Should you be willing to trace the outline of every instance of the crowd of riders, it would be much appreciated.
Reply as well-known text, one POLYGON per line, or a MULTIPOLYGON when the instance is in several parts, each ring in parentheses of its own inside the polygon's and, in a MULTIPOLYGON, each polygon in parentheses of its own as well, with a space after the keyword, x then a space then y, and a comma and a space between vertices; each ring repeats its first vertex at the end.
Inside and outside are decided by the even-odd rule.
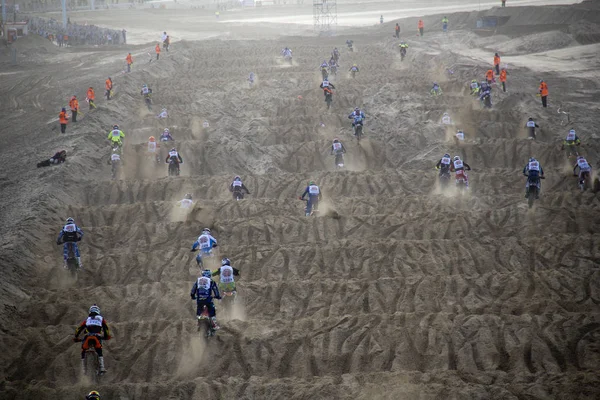
MULTIPOLYGON (((218 268, 214 270, 208 268, 208 257, 214 257, 213 252, 219 245, 210 228, 204 228, 192 245, 191 252, 199 252, 194 259, 201 272, 193 284, 190 293, 191 299, 196 302, 196 316, 199 322, 206 317, 212 332, 219 330, 215 300, 222 300, 224 294, 236 293, 235 277, 240 276, 240 270, 233 267, 230 258, 222 257, 218 268), (212 277, 218 277, 218 284, 212 277)), ((73 341, 82 343, 81 352, 82 373, 87 374, 86 354, 91 351, 96 353, 98 360, 98 371, 101 375, 106 372, 102 343, 111 339, 110 329, 97 304, 93 304, 88 311, 88 315, 76 329, 73 341)), ((184 163, 183 157, 172 144, 175 140, 169 128, 164 128, 157 141, 153 135, 149 137, 144 150, 152 162, 163 163, 163 159, 160 155, 161 143, 167 151, 164 163, 168 164, 169 175, 180 175, 180 165, 184 163)), ((78 243, 85 235, 73 218, 68 217, 57 238, 57 245, 63 245, 63 264, 68 270, 72 264, 79 270, 83 269, 78 243)), ((485 108, 492 108, 491 98, 492 86, 496 83, 494 74, 500 78, 505 93, 506 69, 500 67, 500 58, 497 52, 494 57, 494 68, 487 71, 483 80, 473 79, 468 86, 470 94, 479 98, 485 108)), ((459 156, 445 153, 434 166, 439 170, 439 182, 448 182, 453 172, 456 185, 469 189, 469 178, 467 172, 472 168, 459 156)), ((572 128, 563 141, 563 148, 567 149, 568 155, 576 157, 573 174, 578 177, 580 186, 590 179, 591 165, 576 149, 582 142, 572 128)), ((531 156, 521 172, 526 176, 525 196, 538 198, 541 188, 540 180, 545 178, 541 163, 531 156)), ((124 161, 122 157, 125 134, 116 123, 108 133, 111 149, 109 162, 115 180, 124 161)), ((336 75, 339 68, 340 53, 336 46, 332 52, 329 61, 324 60, 319 67, 323 78, 320 86, 326 100, 330 100, 336 87, 329 79, 331 75, 336 75)), ((306 201, 304 212, 307 217, 317 214, 323 194, 321 188, 314 180, 310 180, 298 199, 306 201)), ((356 106, 348 116, 355 136, 359 140, 366 119, 365 112, 356 106)), ((228 188, 234 200, 238 201, 251 194, 239 175, 235 176, 228 188)), ((330 155, 335 156, 335 165, 338 169, 344 166, 343 156, 346 152, 346 147, 336 136, 331 143, 330 155)), ((49 158, 38 163, 38 168, 66 162, 66 151, 62 149, 49 158)), ((530 117, 525 125, 530 139, 536 139, 536 129, 540 126, 530 117)), ((188 193, 178 203, 182 209, 191 210, 194 206, 192 194, 188 193)), ((150 110, 152 90, 144 83, 140 93, 150 110)), ((439 96, 443 93, 439 84, 435 81, 430 90, 431 96, 439 96)), ((292 64, 292 50, 286 46, 280 54, 292 64)), ((398 46, 402 59, 406 56, 408 45, 402 40, 398 46)), ((441 119, 443 125, 452 125, 452 118, 445 112, 441 119)), ((91 391, 85 399, 100 400, 99 392, 91 391)), ((353 77, 360 71, 356 63, 347 70, 353 77)), ((348 52, 354 52, 354 40, 346 40, 348 52)), ((540 85, 540 96, 547 96, 547 86, 540 85)), ((456 137, 459 141, 464 141, 464 131, 458 130, 456 137)), ((169 117, 165 108, 156 118, 163 119, 169 117)), ((395 36, 400 38, 400 29, 396 23, 395 36)), ((250 74, 249 82, 254 83, 254 73, 250 74)), ((444 31, 447 31, 447 19, 444 20, 444 31)), ((423 30, 420 24, 421 36, 423 30)))

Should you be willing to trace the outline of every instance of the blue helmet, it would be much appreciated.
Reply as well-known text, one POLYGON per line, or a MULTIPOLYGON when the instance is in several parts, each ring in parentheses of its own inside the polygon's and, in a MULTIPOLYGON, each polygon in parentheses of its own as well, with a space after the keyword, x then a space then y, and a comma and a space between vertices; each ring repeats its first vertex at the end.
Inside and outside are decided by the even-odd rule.
POLYGON ((211 272, 210 270, 206 269, 202 271, 202 276, 207 278, 211 278, 212 273, 211 272))

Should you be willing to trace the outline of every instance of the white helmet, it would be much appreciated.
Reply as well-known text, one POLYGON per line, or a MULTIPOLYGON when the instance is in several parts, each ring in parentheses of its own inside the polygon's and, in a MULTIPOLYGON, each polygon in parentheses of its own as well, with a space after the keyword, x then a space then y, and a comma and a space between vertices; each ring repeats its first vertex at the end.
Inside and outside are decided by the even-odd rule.
POLYGON ((460 158, 458 155, 454 157, 454 161, 459 161, 460 159, 460 158))

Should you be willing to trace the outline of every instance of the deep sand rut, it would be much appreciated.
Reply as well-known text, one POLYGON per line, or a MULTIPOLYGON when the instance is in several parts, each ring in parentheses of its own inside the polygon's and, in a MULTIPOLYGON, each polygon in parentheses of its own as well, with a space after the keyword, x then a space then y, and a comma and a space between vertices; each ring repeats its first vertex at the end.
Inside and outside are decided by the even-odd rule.
MULTIPOLYGON (((293 38, 284 42, 222 42, 180 43, 156 65, 138 66, 134 74, 117 78, 116 98, 85 118, 62 138, 42 139, 35 149, 64 142, 72 155, 65 166, 25 174, 38 213, 17 249, 7 241, 1 259, 28 280, 18 282, 8 273, 6 279, 27 292, 20 307, 5 310, 6 321, 26 321, 19 329, 9 324, 1 343, 6 352, 3 391, 6 398, 80 399, 92 387, 78 377, 78 347, 70 341, 71 330, 95 301, 112 326, 114 339, 105 345, 108 373, 97 390, 109 399, 168 398, 388 398, 393 399, 482 398, 596 398, 600 393, 596 372, 599 365, 599 205, 597 195, 578 192, 557 144, 564 130, 554 110, 542 113, 534 95, 536 76, 521 68, 511 76, 511 95, 497 94, 493 111, 481 111, 464 97, 464 83, 488 67, 448 51, 475 40, 468 31, 411 42, 409 57, 400 64, 393 41, 372 30, 362 37, 358 53, 342 53, 342 69, 356 61, 362 69, 355 81, 340 73, 332 111, 327 112, 318 87, 318 64, 339 41, 328 39, 293 38), (222 329, 207 348, 194 329, 194 304, 187 294, 197 272, 189 247, 203 226, 210 226, 220 243, 219 251, 243 272, 238 284, 243 302, 233 320, 221 319, 222 329), (87 235, 81 245, 85 270, 74 283, 61 268, 59 251, 52 240, 65 216, 74 216, 87 235), (166 166, 152 167, 140 150, 149 135, 158 136, 165 125, 171 127, 185 161, 180 178, 166 178, 166 166), (432 167, 445 151, 462 155, 472 167, 470 195, 440 194, 432 167), (116 121, 127 134, 126 168, 122 181, 109 181, 105 132, 116 121), (548 176, 540 202, 531 211, 526 208, 520 169, 530 155, 540 158, 548 176), (298 197, 309 178, 316 180, 326 195, 321 218, 304 218, 298 197), (145 82, 154 88, 156 107, 168 107, 171 117, 167 122, 154 119, 142 107, 135 90, 145 82), (351 138, 347 115, 356 104, 364 108, 368 118, 365 140, 358 146, 351 138), (450 112, 467 134, 467 142, 457 148, 438 121, 444 111, 450 112), (346 143, 348 170, 336 171, 327 150, 334 135, 346 143), (233 202, 226 187, 237 173, 253 193, 244 202, 233 202), (544 127, 536 142, 526 141, 521 127, 532 112, 544 127), (173 211, 174 203, 190 191, 198 204, 188 216, 173 211), (282 67, 275 56, 286 43, 295 50, 294 66, 282 67), (426 95, 432 79, 442 82, 446 94, 437 100, 426 95), (261 82, 252 91, 243 87, 244 74, 255 70, 261 82)), ((591 98, 559 94, 579 119, 577 127, 591 157, 597 154, 598 142, 591 134, 598 124, 584 114, 591 98)), ((568 84, 567 73, 554 73, 555 86, 568 84)), ((108 72, 98 67, 93 74, 101 76, 108 72)))

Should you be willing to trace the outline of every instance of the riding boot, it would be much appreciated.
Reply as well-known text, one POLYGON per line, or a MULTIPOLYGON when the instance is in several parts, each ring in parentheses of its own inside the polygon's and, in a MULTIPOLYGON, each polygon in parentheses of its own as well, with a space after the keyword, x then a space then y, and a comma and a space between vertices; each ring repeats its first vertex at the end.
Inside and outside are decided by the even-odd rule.
POLYGON ((86 364, 85 359, 81 359, 81 364, 82 374, 85 375, 86 375, 87 371, 86 368, 86 364))
POLYGON ((216 315, 215 317, 211 317, 211 325, 214 330, 219 330, 220 328, 217 322, 216 315))
POLYGON ((79 268, 82 269, 83 267, 81 260, 81 257, 77 257, 77 260, 79 268))
POLYGON ((65 269, 69 269, 68 268, 67 260, 65 258, 63 262, 63 266, 65 269))
POLYGON ((106 371, 104 364, 104 360, 103 356, 99 356, 98 358, 100 373, 105 373, 106 371))
POLYGON ((526 191, 525 198, 528 198, 529 196, 529 187, 526 187, 526 191))

